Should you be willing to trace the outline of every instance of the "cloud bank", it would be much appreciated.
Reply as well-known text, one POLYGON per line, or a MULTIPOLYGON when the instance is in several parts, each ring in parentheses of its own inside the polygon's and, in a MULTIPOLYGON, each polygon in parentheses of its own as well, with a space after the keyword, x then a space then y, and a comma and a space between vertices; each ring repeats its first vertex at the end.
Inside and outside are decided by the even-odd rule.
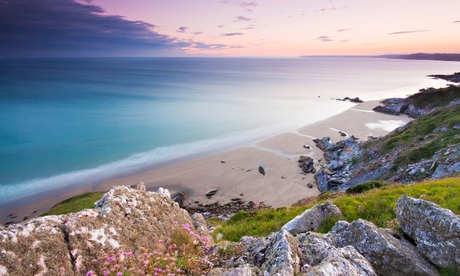
POLYGON ((120 16, 105 15, 103 9, 97 5, 79 3, 73 0, 6 0, 0 2, 0 56, 9 57, 44 56, 112 56, 121 55, 125 56, 158 55, 176 53, 184 43, 178 43, 174 38, 156 33, 154 25, 140 21, 129 21, 120 16))

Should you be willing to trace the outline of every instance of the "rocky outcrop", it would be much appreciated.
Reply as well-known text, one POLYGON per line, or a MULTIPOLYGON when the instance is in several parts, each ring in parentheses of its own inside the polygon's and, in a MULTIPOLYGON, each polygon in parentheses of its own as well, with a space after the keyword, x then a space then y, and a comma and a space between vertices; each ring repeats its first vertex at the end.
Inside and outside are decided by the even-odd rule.
POLYGON ((308 231, 317 231, 323 221, 329 218, 334 217, 341 217, 342 214, 339 208, 330 202, 325 203, 316 205, 311 208, 306 210, 301 214, 297 216, 282 227, 285 230, 294 235, 300 233, 304 233, 308 231))
POLYGON ((438 275, 436 268, 418 252, 414 246, 407 241, 400 237, 397 238, 391 235, 387 230, 378 228, 370 222, 359 219, 350 223, 343 221, 338 222, 333 228, 328 235, 332 240, 334 245, 339 248, 351 245, 372 264, 372 266, 379 275, 438 275))
POLYGON ((92 260, 100 256, 101 250, 121 249, 134 252, 141 246, 152 252, 156 249, 153 240, 167 239, 178 225, 187 224, 192 225, 192 221, 188 213, 171 200, 167 190, 161 189, 158 193, 135 190, 127 187, 116 187, 107 193, 95 204, 97 208, 66 215, 41 217, 6 227, 0 227, 0 270, 7 271, 3 274, 20 275, 83 275, 90 269, 92 260))
MULTIPOLYGON (((223 274, 226 275, 308 275, 319 275, 323 276, 330 275, 345 275, 349 276, 368 275, 377 275, 370 264, 354 247, 350 246, 342 248, 336 248, 325 235, 312 232, 308 232, 293 236, 283 229, 280 232, 274 233, 267 237, 261 238, 243 237, 240 242, 246 246, 242 256, 235 260, 229 265, 238 266, 240 269, 246 267, 244 274, 223 274), (254 267, 259 268, 258 273, 249 274, 248 271, 254 272, 254 267)), ((237 272, 233 269, 228 269, 228 271, 237 272)))
POLYGON ((404 112, 403 108, 405 105, 405 99, 403 98, 388 98, 390 99, 386 99, 381 102, 382 105, 376 106, 378 107, 373 108, 374 111, 389 114, 398 115, 404 112))
POLYGON ((411 198, 407 196, 402 196, 397 202, 395 210, 399 227, 416 243, 417 249, 433 263, 441 267, 453 269, 460 271, 460 218, 451 211, 446 209, 441 208, 435 204, 424 200, 411 198))
POLYGON ((250 264, 260 268, 263 273, 268 273, 268 275, 293 275, 300 271, 300 262, 298 250, 298 240, 293 237, 289 232, 283 230, 277 233, 273 233, 267 237, 261 238, 243 237, 241 241, 247 247, 243 253, 244 260, 250 264))
POLYGON ((331 241, 321 234, 310 232, 298 235, 301 262, 302 266, 301 269, 302 275, 319 275, 323 276, 330 275, 377 275, 372 266, 354 247, 348 246, 341 248, 337 248, 332 245, 331 241))
POLYGON ((328 190, 334 190, 345 189, 349 186, 348 184, 352 170, 356 164, 353 160, 356 156, 360 154, 362 150, 361 145, 356 138, 352 137, 345 140, 340 141, 336 143, 332 143, 329 137, 322 137, 324 138, 314 140, 317 146, 324 151, 324 157, 327 162, 324 169, 318 170, 315 175, 315 179, 317 183, 318 189, 322 192, 328 190))
POLYGON ((460 72, 456 72, 456 73, 448 75, 439 74, 429 75, 427 76, 437 79, 441 79, 446 80, 452 82, 456 82, 460 83, 460 72))

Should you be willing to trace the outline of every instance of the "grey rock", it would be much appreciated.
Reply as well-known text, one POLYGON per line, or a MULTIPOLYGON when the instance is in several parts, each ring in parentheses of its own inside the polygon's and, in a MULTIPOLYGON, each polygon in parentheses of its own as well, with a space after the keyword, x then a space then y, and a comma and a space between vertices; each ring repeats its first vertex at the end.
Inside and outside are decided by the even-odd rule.
POLYGON ((322 170, 318 170, 315 175, 315 179, 317 183, 318 188, 320 192, 325 192, 323 191, 329 190, 329 182, 327 174, 322 170))
POLYGON ((351 245, 372 264, 372 266, 379 275, 438 275, 438 272, 433 265, 420 254, 412 244, 400 237, 397 238, 391 235, 387 230, 378 228, 370 222, 360 219, 350 223, 343 221, 339 221, 328 234, 336 247, 343 247, 351 245))
POLYGON ((324 202, 326 203, 316 205, 311 208, 306 210, 301 214, 292 219, 281 228, 287 231, 293 235, 309 231, 316 231, 324 220, 333 217, 341 217, 342 214, 339 208, 331 202, 324 202))
POLYGON ((328 146, 329 148, 333 146, 334 146, 331 141, 330 138, 331 137, 324 137, 320 139, 317 139, 319 138, 313 140, 313 141, 317 147, 323 151, 324 151, 328 150, 328 146))
POLYGON ((411 198, 407 196, 402 196, 397 202, 395 209, 399 227, 410 237, 415 241, 418 250, 424 255, 433 263, 444 268, 454 268, 460 271, 460 218, 451 211, 440 207, 434 203, 423 200, 411 198))
POLYGON ((240 243, 248 245, 246 249, 243 253, 245 260, 250 264, 259 267, 263 273, 269 275, 290 276, 299 272, 299 265, 300 261, 298 249, 298 240, 293 237, 290 233, 282 229, 280 232, 274 233, 264 238, 253 238, 243 237, 240 243))
POLYGON ((330 275, 344 275, 348 276, 357 275, 377 275, 369 262, 352 246, 348 246, 341 248, 337 248, 332 245, 331 241, 327 239, 321 234, 309 232, 298 235, 300 252, 301 252, 301 261, 303 265, 301 269, 302 275, 319 275, 323 276, 330 275))

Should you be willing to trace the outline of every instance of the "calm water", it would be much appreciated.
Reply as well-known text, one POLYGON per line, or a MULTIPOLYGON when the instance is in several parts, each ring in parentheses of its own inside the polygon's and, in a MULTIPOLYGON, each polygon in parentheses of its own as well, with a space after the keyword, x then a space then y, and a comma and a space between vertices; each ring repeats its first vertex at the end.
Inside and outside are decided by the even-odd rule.
POLYGON ((444 86, 446 82, 430 80, 425 75, 435 73, 452 73, 459 70, 459 62, 413 61, 358 58, 306 58, 284 59, 204 58, 90 58, 84 59, 0 59, 0 205, 25 196, 59 187, 87 185, 111 178, 160 166, 184 158, 206 154, 250 143, 258 138, 295 128, 327 117, 349 108, 351 104, 330 99, 350 96, 369 100, 411 94, 426 86, 444 86))

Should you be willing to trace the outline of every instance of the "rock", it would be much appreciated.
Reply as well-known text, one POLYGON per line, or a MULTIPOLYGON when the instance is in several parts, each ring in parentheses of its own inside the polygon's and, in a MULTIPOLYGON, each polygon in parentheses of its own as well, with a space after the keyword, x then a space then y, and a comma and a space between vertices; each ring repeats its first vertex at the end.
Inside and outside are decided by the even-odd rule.
POLYGON ((261 166, 259 166, 258 169, 259 173, 265 176, 265 171, 263 167, 261 166))
POLYGON ((317 147, 323 151, 326 151, 329 145, 333 143, 330 141, 330 137, 324 137, 320 139, 317 139, 319 138, 313 140, 313 141, 317 147))
POLYGON ((325 192, 323 191, 329 190, 329 182, 327 174, 322 170, 318 170, 316 174, 315 175, 315 179, 317 183, 318 188, 320 192, 325 192))
POLYGON ((132 185, 131 186, 132 188, 142 191, 146 191, 146 187, 144 183, 143 182, 139 182, 139 183, 132 185))
POLYGON ((218 191, 218 189, 213 189, 209 191, 205 194, 208 199, 212 198, 212 196, 214 196, 218 191))
POLYGON ((333 178, 331 178, 330 181, 331 184, 334 185, 340 185, 344 183, 344 181, 339 179, 333 178))
MULTIPOLYGON (((164 189, 159 193, 141 191, 122 186, 113 188, 107 193, 94 205, 98 208, 65 215, 41 217, 5 227, 0 227, 0 269, 3 268, 12 275, 83 275, 89 270, 94 268, 90 261, 101 256, 100 250, 122 249, 126 251, 135 251, 141 246, 152 252, 156 249, 156 245, 152 240, 167 239, 178 225, 188 224, 192 226, 192 221, 188 213, 182 209, 166 195, 170 192, 164 189)), ((96 272, 102 276, 102 271, 96 272)))
POLYGON ((312 148, 308 145, 304 145, 303 147, 307 149, 311 149, 312 148))
POLYGON ((309 188, 313 188, 313 184, 312 183, 308 183, 307 186, 309 188))
POLYGON ((414 246, 404 239, 399 237, 399 239, 391 235, 387 230, 378 228, 370 222, 360 219, 350 223, 343 221, 337 222, 328 235, 331 239, 336 247, 343 247, 351 245, 357 249, 359 253, 365 257, 372 265, 377 274, 382 275, 437 275, 439 274, 435 267, 418 252, 414 246))
POLYGON ((316 171, 316 169, 314 167, 314 161, 311 157, 301 156, 300 157, 298 162, 300 167, 304 173, 315 173, 316 171))
POLYGON ((330 240, 326 239, 323 235, 316 233, 309 232, 300 234, 296 237, 299 239, 299 247, 301 254, 301 262, 303 265, 301 269, 302 275, 320 275, 324 276, 329 275, 377 275, 369 262, 352 246, 348 246, 341 248, 337 248, 333 246, 330 240))
POLYGON ((394 115, 402 113, 403 107, 405 104, 405 99, 403 98, 390 98, 380 102, 383 104, 373 108, 374 111, 388 114, 392 114, 394 115))
POLYGON ((411 198, 406 195, 397 200, 395 210, 399 227, 410 237, 415 241, 417 249, 433 263, 444 268, 453 268, 460 271, 460 218, 451 211, 440 207, 434 203, 423 200, 411 198))
POLYGON ((263 238, 258 238, 244 237, 240 240, 242 244, 247 244, 247 248, 244 250, 243 255, 246 260, 249 264, 257 266, 264 274, 262 275, 284 275, 289 276, 297 274, 300 269, 299 264, 300 262, 298 248, 298 240, 293 237, 290 233, 282 229, 279 233, 273 233, 267 237, 263 238))
POLYGON ((175 202, 178 203, 179 207, 183 208, 182 207, 184 206, 186 198, 186 193, 184 192, 178 192, 171 195, 171 199, 175 202))
POLYGON ((249 265, 244 265, 241 267, 239 267, 231 270, 222 274, 218 274, 220 275, 225 276, 247 276, 258 275, 256 274, 260 271, 258 269, 249 265))
POLYGON ((332 170, 336 171, 334 170, 339 170, 343 168, 344 166, 344 165, 343 161, 339 161, 333 160, 330 164, 326 166, 328 169, 332 170))
POLYGON ((287 231, 293 235, 295 235, 299 233, 303 233, 309 231, 316 231, 319 227, 323 221, 331 217, 341 217, 342 214, 339 208, 331 202, 324 202, 326 203, 316 205, 311 208, 306 210, 301 214, 292 219, 281 228, 287 231))
MULTIPOLYGON (((193 226, 196 230, 199 235, 203 237, 211 237, 211 233, 209 231, 206 220, 205 219, 202 214, 196 213, 192 215, 191 216, 193 226)), ((213 239, 211 238, 209 238, 209 243, 212 244, 213 239)))

